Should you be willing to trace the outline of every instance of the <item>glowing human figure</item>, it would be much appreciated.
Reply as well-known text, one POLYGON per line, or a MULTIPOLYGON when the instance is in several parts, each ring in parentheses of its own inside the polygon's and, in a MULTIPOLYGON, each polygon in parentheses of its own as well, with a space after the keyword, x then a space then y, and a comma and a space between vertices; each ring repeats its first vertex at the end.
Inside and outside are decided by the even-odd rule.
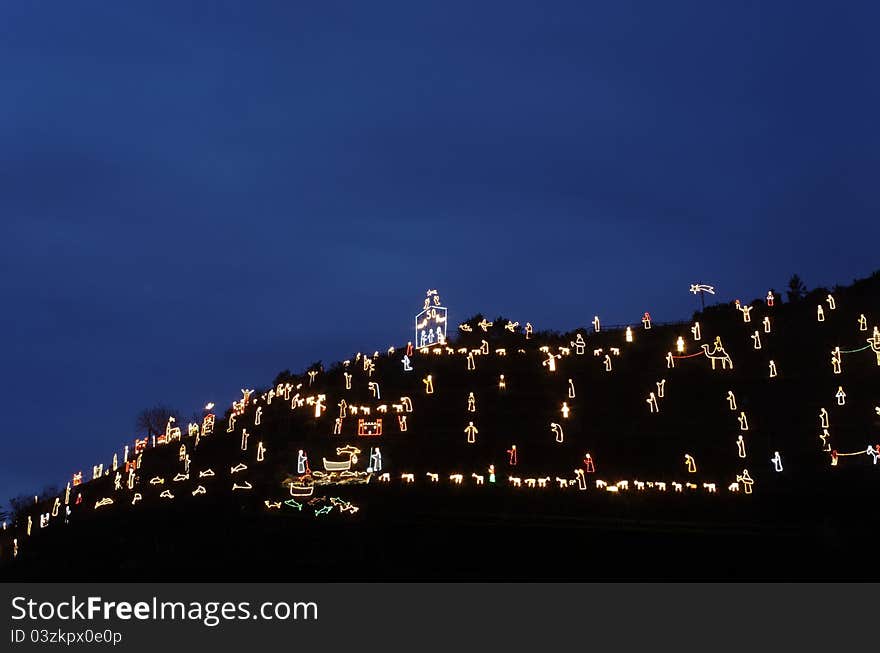
POLYGON ((557 354, 555 355, 547 352, 548 358, 542 362, 542 366, 546 366, 549 372, 556 372, 556 362, 557 358, 561 358, 561 355, 557 354))
POLYGON ((407 415, 398 415, 398 420, 399 428, 400 432, 406 432, 408 427, 407 424, 407 415))
POLYGON ((742 483, 744 487, 745 494, 751 494, 754 481, 751 477, 748 470, 744 468, 742 475, 737 475, 736 479, 738 483, 742 483))
POLYGON ((553 422, 549 425, 551 426, 551 430, 555 435, 555 441, 561 444, 564 440, 564 435, 562 427, 560 424, 553 422))
POLYGON ((382 469, 382 459, 380 449, 377 447, 371 448, 370 459, 370 463, 367 472, 379 473, 382 469))
POLYGON ((646 401, 649 405, 650 413, 659 413, 659 408, 658 404, 657 399, 654 392, 650 392, 648 397, 646 401))
POLYGON ((403 365, 403 369, 405 372, 412 371, 411 360, 408 355, 404 355, 404 356, 401 361, 403 365))
POLYGON ((695 473, 697 470, 695 459, 689 454, 685 454, 685 461, 687 468, 688 473, 695 473))
POLYGON ((753 341, 753 346, 755 350, 761 350, 762 346, 759 330, 755 330, 751 337, 753 341))
POLYGON ((675 367, 674 362, 674 358, 672 352, 667 352, 666 359, 666 361, 667 369, 671 369, 675 367))
POLYGON ((657 398, 665 398, 665 385, 666 379, 662 379, 656 382, 657 392, 657 398))
POLYGON ((677 353, 681 354, 684 353, 685 349, 685 345, 683 337, 679 336, 676 341, 676 349, 677 353))
POLYGON ((348 373, 349 372, 344 372, 345 384, 345 389, 350 390, 351 388, 352 374, 348 373))
POLYGON ((859 319, 858 317, 859 330, 862 331, 867 331, 867 320, 864 314, 860 314, 859 319))
POLYGON ((866 454, 871 456, 874 465, 876 465, 880 456, 880 444, 872 446, 867 446, 866 454))
POLYGON ((475 397, 473 392, 469 392, 467 400, 467 404, 468 404, 467 408, 468 412, 475 412, 475 397))
POLYGON ((772 378, 776 377, 778 373, 777 368, 775 361, 771 360, 770 360, 768 364, 769 370, 769 377, 772 378))
POLYGON ((817 321, 821 322, 825 321, 825 317, 823 308, 821 304, 817 305, 817 321))
POLYGON ((745 442, 743 436, 739 435, 736 441, 738 452, 738 456, 741 458, 745 458, 746 456, 745 442))
POLYGON ((480 431, 474 426, 473 422, 469 422, 468 426, 463 430, 467 435, 467 439, 468 443, 474 443, 476 434, 480 431))
POLYGON ((510 449, 506 450, 509 456, 509 465, 513 466, 517 466, 517 449, 515 444, 513 444, 510 449))
POLYGON ((404 407, 404 408, 407 413, 411 413, 413 410, 411 399, 408 397, 401 397, 401 403, 404 407))
POLYGON ((820 428, 829 428, 829 415, 826 409, 824 407, 820 410, 819 414, 820 428))
POLYGON ((526 340, 529 340, 531 337, 533 332, 533 328, 531 324, 532 323, 527 322, 526 325, 525 330, 526 340))
POLYGON ((764 333, 771 333, 771 322, 769 317, 765 316, 762 321, 764 333))
POLYGON ((254 424, 257 426, 261 424, 262 411, 262 407, 258 407, 256 411, 255 412, 255 420, 254 424))
POLYGON ((833 370, 833 373, 839 375, 842 371, 842 360, 841 351, 838 345, 831 353, 831 362, 833 370))
POLYGON ((303 450, 298 450, 297 459, 297 474, 306 474, 309 468, 307 456, 303 450))
POLYGON ((576 355, 583 355, 585 352, 586 344, 581 333, 576 333, 576 340, 570 344, 575 348, 576 355))
POLYGON ((583 460, 584 471, 587 473, 595 473, 595 466, 594 461, 590 453, 586 453, 583 460))
POLYGON ((840 385, 837 392, 835 396, 837 400, 837 404, 841 406, 845 405, 846 394, 840 385))
POLYGON ((231 433, 234 431, 235 425, 235 420, 236 418, 235 413, 231 413, 229 418, 228 423, 227 433, 231 433))
POLYGON ((369 390, 371 393, 372 397, 377 399, 381 399, 380 392, 380 388, 378 382, 369 382, 368 385, 369 390))
POLYGON ((467 369, 470 371, 475 370, 475 363, 474 354, 472 351, 468 353, 467 360, 467 369))
POLYGON ((573 379, 569 378, 568 381, 568 398, 573 399, 575 398, 575 387, 574 389, 573 379))
POLYGON ((256 458, 257 462, 263 462, 265 458, 266 449, 262 441, 259 441, 257 448, 257 456, 256 458))
POLYGON ((592 321, 593 329, 594 327, 594 332, 598 333, 601 329, 601 325, 599 316, 595 315, 592 321))
POLYGON ((493 484, 496 482, 495 469, 494 464, 490 464, 488 468, 489 482, 489 483, 493 484))
POLYGON ((836 303, 834 298, 831 294, 827 294, 826 301, 829 307, 829 310, 835 310, 836 308, 836 303))
POLYGON ((422 381, 425 386, 426 394, 433 394, 434 390, 433 384, 432 375, 428 375, 427 377, 422 380, 422 381))
POLYGON ((739 426, 741 431, 748 431, 749 429, 748 421, 745 412, 741 411, 738 418, 739 426))
POLYGON ((564 420, 569 418, 570 411, 570 408, 568 407, 567 402, 563 402, 561 409, 560 409, 564 420))
POLYGON ((783 470, 782 460, 779 451, 775 451, 774 456, 770 459, 773 464, 776 472, 782 472, 783 470))
POLYGON ((574 469, 574 471, 579 491, 580 490, 586 490, 587 487, 584 470, 580 468, 574 469))
POLYGON ((696 321, 691 328, 692 335, 695 341, 699 341, 701 338, 701 329, 699 321, 696 321))
POLYGON ((768 307, 770 307, 774 306, 775 297, 774 296, 772 292, 773 291, 768 291, 766 298, 766 302, 768 307))
POLYGON ((742 306, 740 309, 743 315, 743 319, 745 323, 751 322, 750 313, 753 307, 749 306, 742 306))
POLYGON ((633 343, 633 335, 631 327, 627 326, 625 332, 625 341, 629 343, 633 343))
POLYGON ((730 410, 733 411, 737 409, 736 400, 733 391, 729 390, 726 399, 728 401, 730 410))
POLYGON ((481 340, 481 346, 480 351, 482 355, 489 355, 489 345, 487 341, 485 340, 481 340))
POLYGON ((410 341, 408 341, 405 353, 407 357, 412 357, 414 352, 413 343, 410 341))
POLYGON ((880 338, 876 327, 875 326, 874 337, 867 339, 867 341, 872 350, 875 354, 878 366, 880 366, 880 338))
POLYGON ((501 374, 499 378, 499 390, 505 390, 506 388, 506 383, 505 379, 504 374, 501 374))
POLYGON ((612 363, 611 358, 607 353, 604 358, 604 361, 605 371, 608 372, 612 371, 612 363))
POLYGON ((651 329, 651 318, 650 313, 646 311, 642 319, 642 322, 645 330, 647 330, 651 329))

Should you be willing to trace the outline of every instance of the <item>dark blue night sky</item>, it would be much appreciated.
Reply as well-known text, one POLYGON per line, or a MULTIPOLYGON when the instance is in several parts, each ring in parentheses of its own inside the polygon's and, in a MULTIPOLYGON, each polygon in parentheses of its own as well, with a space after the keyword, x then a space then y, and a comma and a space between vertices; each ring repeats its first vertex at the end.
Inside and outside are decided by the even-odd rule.
POLYGON ((243 387, 265 387, 278 372, 406 342, 427 288, 438 288, 454 324, 479 311, 559 330, 588 324, 596 312, 608 323, 637 322, 646 309, 658 320, 687 318, 697 305, 687 286, 698 280, 717 285, 720 299, 759 297, 798 272, 809 287, 849 282, 878 268, 880 61, 876 33, 880 12, 849 3, 769 2, 437 2, 378 2, 138 3, 78 2, 6 2, 0 10, 0 258, 3 304, 1 500, 67 481, 71 473, 106 460, 135 436, 135 413, 160 401, 177 407, 186 418, 210 399, 225 407, 243 387))

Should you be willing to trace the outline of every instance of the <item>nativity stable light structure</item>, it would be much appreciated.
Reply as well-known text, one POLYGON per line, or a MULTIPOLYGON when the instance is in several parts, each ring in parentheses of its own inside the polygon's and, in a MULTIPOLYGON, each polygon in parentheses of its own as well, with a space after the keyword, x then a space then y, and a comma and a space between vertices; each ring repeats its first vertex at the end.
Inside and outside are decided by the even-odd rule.
POLYGON ((437 290, 427 290, 424 302, 423 309, 415 318, 415 346, 420 349, 426 348, 435 345, 445 345, 447 336, 447 308, 442 306, 437 290))

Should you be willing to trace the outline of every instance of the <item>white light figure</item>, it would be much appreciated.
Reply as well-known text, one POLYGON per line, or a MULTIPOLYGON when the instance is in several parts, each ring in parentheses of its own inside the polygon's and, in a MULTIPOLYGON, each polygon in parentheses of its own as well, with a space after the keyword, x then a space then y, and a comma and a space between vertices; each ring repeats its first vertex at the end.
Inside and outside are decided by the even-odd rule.
POLYGON ((820 428, 829 428, 829 416, 827 411, 824 407, 820 410, 819 414, 820 428))
MULTIPOLYGON (((550 425, 551 429, 551 432, 554 433, 556 442, 561 443, 564 441, 564 434, 562 426, 559 424, 552 421, 550 425)), ((514 445, 512 457, 515 461, 516 456, 515 447, 514 445)), ((510 464, 516 464, 514 462, 510 464)), ((510 450, 507 451, 510 453, 510 450)))
POLYGON ((563 418, 564 419, 568 419, 570 414, 570 409, 567 404, 567 402, 563 402, 561 409, 560 408, 563 418))
POLYGON ((575 398, 575 390, 574 386, 573 381, 570 377, 568 380, 568 398, 573 399, 575 398))
MULTIPOLYGON (((586 479, 585 477, 584 470, 580 468, 574 469, 574 471, 578 487, 578 489, 582 491, 587 489, 586 479)), ((560 482, 560 486, 562 486, 562 482, 566 480, 563 478, 560 482)))
POLYGON ((742 435, 739 435, 736 441, 738 452, 738 457, 743 458, 747 457, 746 456, 745 442, 742 435))
POLYGON ((691 284, 690 287, 689 292, 696 295, 701 292, 712 294, 715 295, 715 290, 713 286, 704 284, 691 284))
POLYGON ((867 331, 867 320, 864 314, 860 314, 859 319, 858 317, 859 330, 862 331, 867 331))
POLYGON ((600 323, 600 319, 598 315, 597 315, 593 318, 592 322, 594 330, 596 333, 600 332, 601 325, 600 323))
POLYGON ((693 337, 695 341, 699 341, 701 338, 701 329, 700 324, 697 320, 690 330, 691 330, 693 337))
POLYGON ((125 444, 124 448, 123 457, 123 463, 124 463, 128 462, 129 450, 129 446, 125 444))
POLYGON ((341 433, 343 422, 343 418, 338 417, 335 419, 333 433, 335 435, 340 435, 341 433))
POLYGON ((474 354, 473 352, 469 352, 467 358, 467 369, 470 371, 475 370, 475 363, 474 354))
POLYGON ((778 375, 777 367, 774 360, 770 360, 768 364, 769 370, 769 378, 774 378, 778 375))
POLYGON ((481 344, 480 353, 483 355, 488 355, 489 353, 489 343, 485 340, 481 340, 481 344))
POLYGON ((675 367, 674 360, 674 358, 672 352, 667 352, 666 359, 666 361, 667 369, 671 369, 675 367))
POLYGON ((557 358, 561 358, 561 355, 557 354, 555 355, 547 352, 548 356, 547 360, 542 362, 542 366, 546 366, 549 372, 556 372, 556 362, 557 358))
POLYGON ((739 426, 741 431, 748 431, 749 429, 747 417, 745 412, 741 411, 738 418, 739 426))
POLYGON ((774 456, 770 459, 774 466, 775 472, 782 472, 783 470, 782 460, 779 451, 775 451, 774 456))
POLYGON ((745 489, 745 494, 751 494, 754 481, 751 477, 747 469, 744 469, 742 475, 737 475, 736 479, 738 483, 742 483, 745 489))
POLYGON ((243 429, 242 432, 241 444, 241 448, 242 452, 247 450, 247 446, 249 435, 246 429, 243 429))
POLYGON ((771 307, 774 306, 775 297, 774 296, 772 292, 773 291, 768 291, 766 298, 766 300, 767 306, 771 307))
POLYGON ((648 404, 650 409, 650 413, 659 413, 659 408, 656 397, 654 392, 650 392, 647 400, 646 401, 648 404))
POLYGON ((308 467, 307 457, 303 450, 298 450, 297 459, 297 474, 305 474, 308 467))
POLYGON ((576 333, 576 340, 570 343, 575 349, 576 355, 584 355, 585 351, 586 344, 581 333, 576 333))
POLYGON ((425 386, 426 394, 433 394, 434 390, 433 384, 432 375, 428 375, 427 377, 422 380, 422 381, 425 386))
POLYGON ((685 345, 684 340, 680 335, 677 339, 676 344, 676 350, 678 354, 684 353, 685 349, 685 345))
POLYGON ((662 379, 656 383, 657 391, 657 398, 665 398, 665 385, 666 379, 662 379))
POLYGON ((371 448, 370 455, 370 463, 367 472, 377 473, 382 470, 382 459, 380 449, 377 447, 371 448))
POLYGON ((625 338, 626 342, 631 343, 633 342, 633 336, 631 327, 627 326, 626 329, 625 334, 625 338))
POLYGON ((103 475, 103 462, 102 464, 94 466, 93 464, 93 480, 103 475))
POLYGON ((229 418, 228 424, 227 433, 231 433, 234 431, 235 425, 235 415, 236 414, 232 413, 229 418))
POLYGON ((401 361, 403 365, 403 368, 405 372, 412 371, 411 361, 409 357, 410 356, 404 355, 401 361))
POLYGON ((729 364, 731 371, 733 368, 733 361, 722 345, 720 337, 716 337, 712 351, 709 350, 709 345, 703 344, 701 347, 706 357, 710 359, 712 368, 714 371, 716 361, 720 361, 722 369, 726 369, 729 364))
POLYGON ((258 407, 255 413, 255 423, 254 421, 255 426, 261 425, 262 407, 258 407))
POLYGON ((872 350, 875 354, 878 366, 880 366, 880 338, 876 327, 875 326, 874 335, 872 338, 867 339, 867 341, 872 350))
POLYGON ((369 390, 373 398, 377 399, 381 399, 380 392, 380 388, 378 382, 369 382, 368 385, 369 390))
POLYGON ((771 322, 769 317, 765 316, 762 321, 764 333, 771 333, 771 322))
POLYGON ((595 473, 595 468, 594 461, 590 453, 586 453, 583 461, 584 469, 585 473, 595 473))
POLYGON ((610 356, 607 353, 604 358, 604 364, 606 373, 607 372, 611 372, 612 370, 612 364, 610 356))
POLYGON ((505 379, 504 374, 501 374, 499 378, 499 390, 505 390, 506 388, 506 383, 505 379))
POLYGON ((729 390, 726 399, 728 401, 730 410, 733 411, 737 409, 736 400, 733 391, 729 390))
POLYGON ((835 395, 838 405, 841 406, 845 405, 846 394, 840 385, 836 394, 835 395))
POLYGON ((826 298, 826 302, 828 303, 829 309, 830 310, 835 310, 836 308, 836 303, 834 298, 830 293, 826 298))
POLYGON ((404 407, 406 412, 410 414, 413 410, 411 399, 408 397, 401 397, 401 403, 404 407))
POLYGON ((760 335, 759 331, 755 330, 751 337, 753 341, 753 346, 755 350, 760 350, 762 347, 760 335))
POLYGON ((476 434, 478 433, 478 429, 474 426, 473 422, 469 422, 468 426, 463 430, 467 435, 467 443, 474 443, 476 434))
POLYGON ((398 420, 399 428, 400 432, 406 432, 408 427, 407 426, 407 415, 398 415, 398 420))
POLYGON ((825 317, 823 308, 821 304, 817 305, 817 321, 821 322, 825 321, 825 317))
POLYGON ((348 372, 344 372, 345 384, 346 389, 350 391, 351 387, 352 375, 348 372))
POLYGON ((257 462, 263 462, 265 458, 266 449, 261 440, 257 447, 257 459, 256 457, 257 462))
POLYGON ((526 340, 530 339, 533 333, 533 328, 531 324, 532 323, 527 322, 526 325, 525 330, 526 340))
POLYGON ((880 444, 873 446, 872 448, 870 445, 867 447, 866 454, 871 456, 874 465, 876 465, 880 456, 880 444))
POLYGON ((650 313, 646 311, 642 319, 642 322, 645 330, 647 330, 651 329, 651 318, 650 313))
POLYGON ((838 345, 831 353, 831 362, 834 374, 838 375, 842 373, 842 360, 841 351, 838 345))
POLYGON ((688 473, 695 473, 697 470, 695 459, 689 454, 685 454, 685 461, 688 473))
POLYGON ((753 307, 750 306, 744 306, 740 308, 743 315, 743 319, 745 323, 749 323, 751 321, 750 317, 750 313, 753 307))
POLYGON ((467 408, 468 412, 475 412, 475 397, 473 392, 469 392, 467 400, 467 408))

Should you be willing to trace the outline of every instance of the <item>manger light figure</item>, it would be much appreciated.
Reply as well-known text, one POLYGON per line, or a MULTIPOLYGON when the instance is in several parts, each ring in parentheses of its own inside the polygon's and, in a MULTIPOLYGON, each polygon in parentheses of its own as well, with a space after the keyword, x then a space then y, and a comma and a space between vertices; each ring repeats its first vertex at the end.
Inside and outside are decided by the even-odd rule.
POLYGON ((776 472, 782 472, 783 470, 782 460, 779 451, 775 451, 774 456, 770 459, 773 464, 776 472))
POLYGON ((406 372, 412 371, 411 360, 408 355, 404 355, 401 361, 403 365, 403 370, 406 372))
POLYGON ((746 458, 746 454, 745 443, 743 436, 739 435, 736 441, 738 452, 738 457, 742 458, 746 458))
POLYGON ((685 454, 685 461, 688 473, 695 473, 697 470, 695 459, 689 454, 685 454))
POLYGON ((474 426, 473 422, 469 422, 468 426, 463 430, 467 435, 467 439, 468 443, 474 443, 476 434, 478 433, 478 429, 474 426))
POLYGON ((440 305, 439 295, 436 290, 428 290, 426 294, 423 309, 415 318, 415 345, 420 349, 436 344, 445 345, 447 336, 447 309, 440 305))
POLYGON ((561 444, 564 440, 564 435, 562 427, 560 424, 554 422, 550 424, 551 430, 555 435, 555 441, 561 444))

